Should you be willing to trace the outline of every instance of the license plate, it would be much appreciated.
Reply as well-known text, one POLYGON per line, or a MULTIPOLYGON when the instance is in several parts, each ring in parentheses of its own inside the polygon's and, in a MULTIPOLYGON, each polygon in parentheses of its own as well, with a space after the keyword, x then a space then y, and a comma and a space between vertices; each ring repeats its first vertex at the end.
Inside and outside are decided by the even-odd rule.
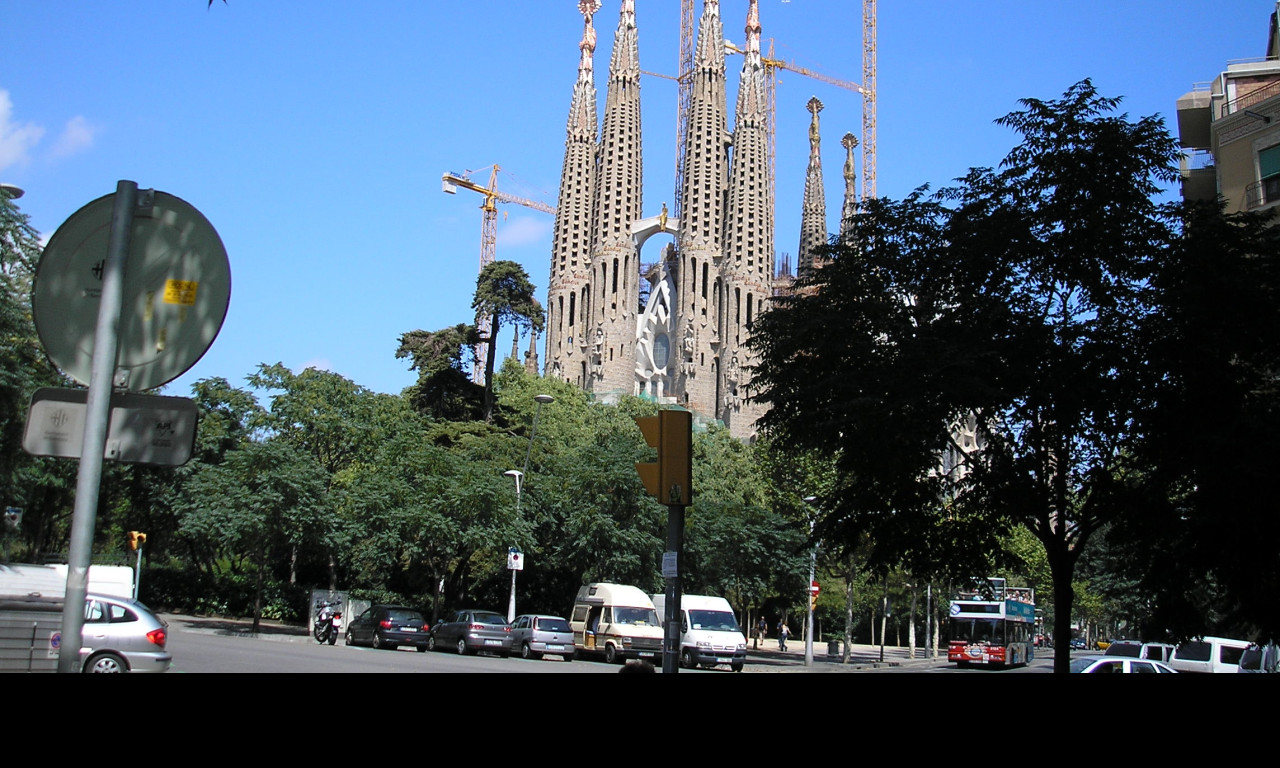
POLYGON ((489 639, 485 639, 485 646, 499 646, 502 644, 501 640, 489 639))
POLYGON ((417 632, 417 628, 413 627, 403 627, 398 631, 409 633, 417 632))
POLYGON ((564 646, 557 644, 547 644, 546 647, 547 651, 560 651, 564 650, 564 646))
POLYGON ((724 664, 731 663, 733 659, 722 657, 717 657, 715 661, 719 664, 724 664))
POLYGON ((652 658, 656 657, 656 652, 642 652, 637 655, 643 658, 652 658))

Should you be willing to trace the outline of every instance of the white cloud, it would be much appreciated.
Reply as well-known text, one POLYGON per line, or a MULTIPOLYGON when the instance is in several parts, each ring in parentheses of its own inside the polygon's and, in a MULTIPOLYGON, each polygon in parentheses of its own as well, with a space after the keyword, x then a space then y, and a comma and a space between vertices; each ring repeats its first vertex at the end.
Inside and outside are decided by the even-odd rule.
POLYGON ((0 172, 11 166, 27 162, 29 150, 36 145, 43 136, 45 129, 32 123, 20 124, 12 122, 12 103, 8 90, 0 90, 0 172))
POLYGON ((497 237, 498 244, 508 246, 520 246, 539 243, 545 241, 549 244, 553 227, 553 217, 548 215, 540 219, 529 217, 514 218, 500 228, 497 237))
POLYGON ((59 158, 70 156, 91 147, 98 132, 98 128, 89 123, 87 119, 78 115, 69 120, 52 148, 52 157, 59 158))
POLYGON ((332 371, 332 363, 329 359, 315 358, 304 363, 294 370, 295 375, 301 373, 307 369, 312 368, 321 371, 332 371))

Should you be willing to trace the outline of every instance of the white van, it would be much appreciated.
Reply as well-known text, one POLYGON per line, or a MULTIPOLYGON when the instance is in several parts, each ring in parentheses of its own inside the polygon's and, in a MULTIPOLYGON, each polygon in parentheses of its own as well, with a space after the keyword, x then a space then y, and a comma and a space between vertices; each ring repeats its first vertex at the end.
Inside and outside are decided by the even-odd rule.
POLYGON ((661 659, 663 638, 661 620, 651 600, 643 591, 633 586, 604 583, 591 583, 580 588, 570 618, 570 626, 573 632, 575 648, 581 654, 603 654, 605 661, 615 663, 630 658, 661 659))
POLYGON ((1197 640, 1190 640, 1179 644, 1175 649, 1168 664, 1179 672, 1224 673, 1235 673, 1239 671, 1240 658, 1249 645, 1248 641, 1214 637, 1204 637, 1197 640))
MULTIPOLYGON (((711 667, 727 663, 734 672, 742 671, 746 658, 746 639, 737 622, 730 604, 722 597, 694 595, 682 595, 680 619, 681 623, 680 663, 682 667, 691 668, 698 666, 711 667)), ((660 619, 665 617, 665 594, 654 594, 652 599, 660 619)))

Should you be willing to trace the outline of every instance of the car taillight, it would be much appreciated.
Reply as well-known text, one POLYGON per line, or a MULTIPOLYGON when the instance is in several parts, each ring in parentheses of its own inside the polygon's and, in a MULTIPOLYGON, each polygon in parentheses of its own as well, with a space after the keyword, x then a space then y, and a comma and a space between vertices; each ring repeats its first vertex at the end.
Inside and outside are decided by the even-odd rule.
POLYGON ((429 625, 424 623, 422 626, 422 631, 425 633, 430 631, 430 629, 429 625))
POLYGON ((384 629, 390 629, 393 623, 388 619, 380 621, 380 626, 384 629))
POLYGON ((482 630, 485 628, 484 625, 474 623, 469 626, 469 630, 476 631, 482 630))
POLYGON ((504 631, 508 633, 511 632, 512 627, 508 625, 503 627, 504 631))
POLYGON ((150 631, 146 634, 148 640, 162 649, 164 648, 167 640, 167 634, 165 628, 161 628, 150 631))

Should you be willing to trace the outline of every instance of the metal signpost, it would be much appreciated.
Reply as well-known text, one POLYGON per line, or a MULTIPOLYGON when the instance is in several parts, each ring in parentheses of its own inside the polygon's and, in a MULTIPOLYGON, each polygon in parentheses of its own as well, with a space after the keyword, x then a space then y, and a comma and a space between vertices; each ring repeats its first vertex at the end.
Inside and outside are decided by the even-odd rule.
MULTIPOLYGON (((83 412, 78 409, 78 398, 53 394, 34 400, 26 429, 38 450, 59 451, 48 455, 79 455, 79 462, 61 637, 80 639, 103 461, 110 454, 113 396, 125 412, 115 433, 115 457, 125 451, 134 461, 164 463, 182 457, 172 430, 182 425, 190 409, 173 407, 173 398, 123 397, 126 391, 138 392, 162 386, 185 373, 206 352, 223 324, 230 298, 230 271, 225 249, 212 226, 194 207, 167 193, 139 189, 134 181, 121 180, 115 192, 85 205, 58 228, 41 255, 32 295, 32 314, 40 339, 51 361, 72 379, 88 386, 83 412), (82 434, 78 451, 53 435, 79 414, 82 434)), ((80 641, 69 641, 60 647, 58 671, 78 672, 80 641)))

